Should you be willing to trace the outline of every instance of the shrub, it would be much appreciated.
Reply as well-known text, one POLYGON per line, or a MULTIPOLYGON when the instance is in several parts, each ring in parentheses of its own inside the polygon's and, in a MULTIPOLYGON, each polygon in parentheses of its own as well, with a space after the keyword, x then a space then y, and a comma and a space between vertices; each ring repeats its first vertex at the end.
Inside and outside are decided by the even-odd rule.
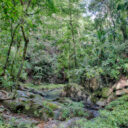
POLYGON ((81 121, 83 120, 78 121, 75 127, 73 128, 117 128, 128 127, 128 95, 126 96, 124 96, 112 102, 107 106, 106 107, 105 109, 100 111, 100 116, 92 121, 92 120, 84 122, 81 121))
POLYGON ((60 111, 61 120, 64 120, 68 118, 77 117, 87 117, 88 115, 87 111, 86 113, 85 111, 83 103, 79 102, 74 102, 70 101, 68 102, 63 105, 61 110, 60 111))

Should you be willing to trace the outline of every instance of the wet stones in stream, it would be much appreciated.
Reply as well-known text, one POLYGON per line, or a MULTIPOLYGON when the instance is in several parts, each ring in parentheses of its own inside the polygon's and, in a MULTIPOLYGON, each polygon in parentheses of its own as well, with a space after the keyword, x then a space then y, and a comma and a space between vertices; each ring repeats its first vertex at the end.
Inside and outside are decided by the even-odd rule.
MULTIPOLYGON (((12 112, 22 114, 20 113, 27 115, 27 117, 25 118, 19 118, 15 119, 18 120, 15 122, 24 122, 25 124, 27 123, 31 125, 36 124, 36 122, 32 123, 30 119, 35 118, 39 118, 39 119, 44 121, 45 122, 49 121, 48 122, 44 128, 61 128, 62 124, 64 127, 65 128, 69 128, 69 126, 73 126, 77 120, 82 118, 91 119, 97 116, 98 116, 97 110, 94 110, 93 105, 92 107, 91 105, 92 109, 87 108, 85 105, 80 102, 75 102, 70 99, 71 98, 64 97, 60 97, 60 93, 62 92, 62 87, 61 89, 57 89, 45 91, 41 92, 42 91, 38 91, 38 93, 34 93, 35 91, 34 92, 25 90, 18 90, 16 99, 3 101, 2 104, 7 108, 12 111, 12 112), (39 94, 41 94, 42 92, 43 96, 39 94), (64 120, 69 119, 66 121, 64 120)), ((8 115, 6 113, 6 119, 8 115)))
POLYGON ((13 113, 2 105, 0 105, 0 110, 2 109, 2 111, 0 111, 0 113, 1 118, 6 122, 4 123, 8 122, 6 123, 13 127, 18 128, 35 128, 36 125, 40 123, 40 119, 27 116, 27 115, 19 113, 13 113))
POLYGON ((73 128, 75 126, 76 122, 77 121, 81 119, 82 119, 84 118, 75 117, 74 118, 66 120, 67 121, 60 121, 54 120, 50 121, 44 125, 44 128, 73 128))
POLYGON ((22 91, 18 90, 17 93, 17 98, 13 100, 6 100, 2 102, 4 103, 2 103, 5 107, 9 109, 13 112, 17 113, 20 112, 18 113, 23 113, 29 116, 33 117, 37 117, 45 121, 46 121, 50 118, 53 118, 54 114, 53 111, 57 109, 59 107, 56 104, 52 103, 49 102, 45 100, 42 96, 35 94, 25 91, 22 91))
POLYGON ((23 114, 14 114, 5 112, 5 113, 2 114, 3 119, 5 119, 11 126, 19 128, 33 128, 37 125, 39 124, 40 120, 35 118, 29 117, 23 114))

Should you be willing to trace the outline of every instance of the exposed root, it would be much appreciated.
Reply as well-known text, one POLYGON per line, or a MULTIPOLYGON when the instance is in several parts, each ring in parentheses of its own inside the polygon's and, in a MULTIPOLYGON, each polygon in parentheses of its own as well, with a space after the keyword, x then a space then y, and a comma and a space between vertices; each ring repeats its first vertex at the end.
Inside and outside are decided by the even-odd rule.
POLYGON ((0 101, 10 100, 14 99, 15 95, 15 93, 13 96, 9 96, 9 93, 3 90, 0 90, 0 101))

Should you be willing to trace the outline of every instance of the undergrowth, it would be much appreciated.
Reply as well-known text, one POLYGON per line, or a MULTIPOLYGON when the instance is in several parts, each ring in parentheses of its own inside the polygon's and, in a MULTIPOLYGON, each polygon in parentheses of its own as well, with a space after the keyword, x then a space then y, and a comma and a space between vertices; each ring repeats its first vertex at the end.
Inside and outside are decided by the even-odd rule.
POLYGON ((128 126, 128 95, 124 95, 126 96, 121 97, 116 100, 112 102, 107 106, 106 107, 105 109, 100 111, 100 116, 97 118, 93 120, 88 121, 82 120, 77 121, 76 125, 73 127, 71 128, 127 128, 128 126))
POLYGON ((80 102, 75 102, 71 101, 73 102, 65 102, 63 105, 61 110, 60 111, 60 117, 61 119, 59 120, 64 120, 75 117, 87 117, 88 115, 87 111, 86 113, 84 109, 84 104, 80 102))

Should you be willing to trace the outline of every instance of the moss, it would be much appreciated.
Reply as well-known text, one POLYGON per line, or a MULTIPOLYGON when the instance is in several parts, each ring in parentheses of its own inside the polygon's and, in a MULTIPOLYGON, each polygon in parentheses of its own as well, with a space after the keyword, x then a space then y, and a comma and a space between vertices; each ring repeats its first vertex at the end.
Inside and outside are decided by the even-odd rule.
POLYGON ((101 98, 101 92, 102 91, 98 90, 92 94, 91 96, 91 100, 94 104, 95 103, 101 98))
POLYGON ((66 86, 65 84, 45 84, 35 85, 31 83, 25 83, 27 84, 22 84, 22 86, 35 89, 38 90, 50 90, 55 89, 62 88, 66 86))
POLYGON ((35 117, 39 117, 39 118, 47 120, 46 118, 53 117, 54 115, 53 111, 59 108, 58 107, 56 104, 47 102, 48 101, 44 101, 43 100, 42 105, 36 104, 31 105, 27 104, 26 107, 26 108, 23 112, 27 114, 35 117))
POLYGON ((66 86, 65 84, 47 84, 45 85, 41 85, 41 87, 40 85, 41 89, 46 90, 50 90, 55 89, 62 88, 66 86))
POLYGON ((17 101, 7 101, 9 100, 5 101, 4 100, 3 105, 8 108, 12 111, 16 111, 16 109, 18 105, 17 101))
MULTIPOLYGON (((41 113, 42 113, 42 115, 46 117, 47 115, 47 118, 53 118, 54 116, 54 111, 58 109, 59 108, 58 105, 57 105, 53 103, 47 102, 49 101, 44 101, 42 105, 43 105, 43 109, 41 113)), ((44 117, 43 116, 43 118, 44 118, 44 117)))
POLYGON ((82 86, 75 83, 71 83, 67 84, 67 87, 74 87, 72 88, 80 90, 82 88, 83 90, 83 87, 82 86))
POLYGON ((70 98, 76 101, 78 101, 85 100, 87 95, 88 95, 88 92, 84 90, 86 89, 80 85, 72 83, 68 84, 68 85, 64 87, 64 94, 68 97, 72 97, 70 98))
POLYGON ((91 101, 94 103, 95 103, 100 100, 102 101, 103 100, 107 98, 108 98, 109 94, 109 88, 102 88, 102 90, 100 89, 94 92, 91 97, 91 101))
POLYGON ((91 100, 94 104, 95 103, 98 101, 98 98, 94 95, 91 96, 91 100))
MULTIPOLYGON (((53 117, 54 115, 53 109, 51 109, 48 105, 44 105, 44 107, 41 112, 41 114, 47 116, 49 119, 49 117, 53 117)), ((45 118, 44 116, 43 119, 45 118)))
POLYGON ((55 110, 59 108, 56 104, 45 101, 44 103, 43 101, 43 105, 47 106, 48 107, 53 110, 55 110))
POLYGON ((109 94, 109 92, 110 88, 102 88, 101 94, 102 98, 108 98, 109 94))

